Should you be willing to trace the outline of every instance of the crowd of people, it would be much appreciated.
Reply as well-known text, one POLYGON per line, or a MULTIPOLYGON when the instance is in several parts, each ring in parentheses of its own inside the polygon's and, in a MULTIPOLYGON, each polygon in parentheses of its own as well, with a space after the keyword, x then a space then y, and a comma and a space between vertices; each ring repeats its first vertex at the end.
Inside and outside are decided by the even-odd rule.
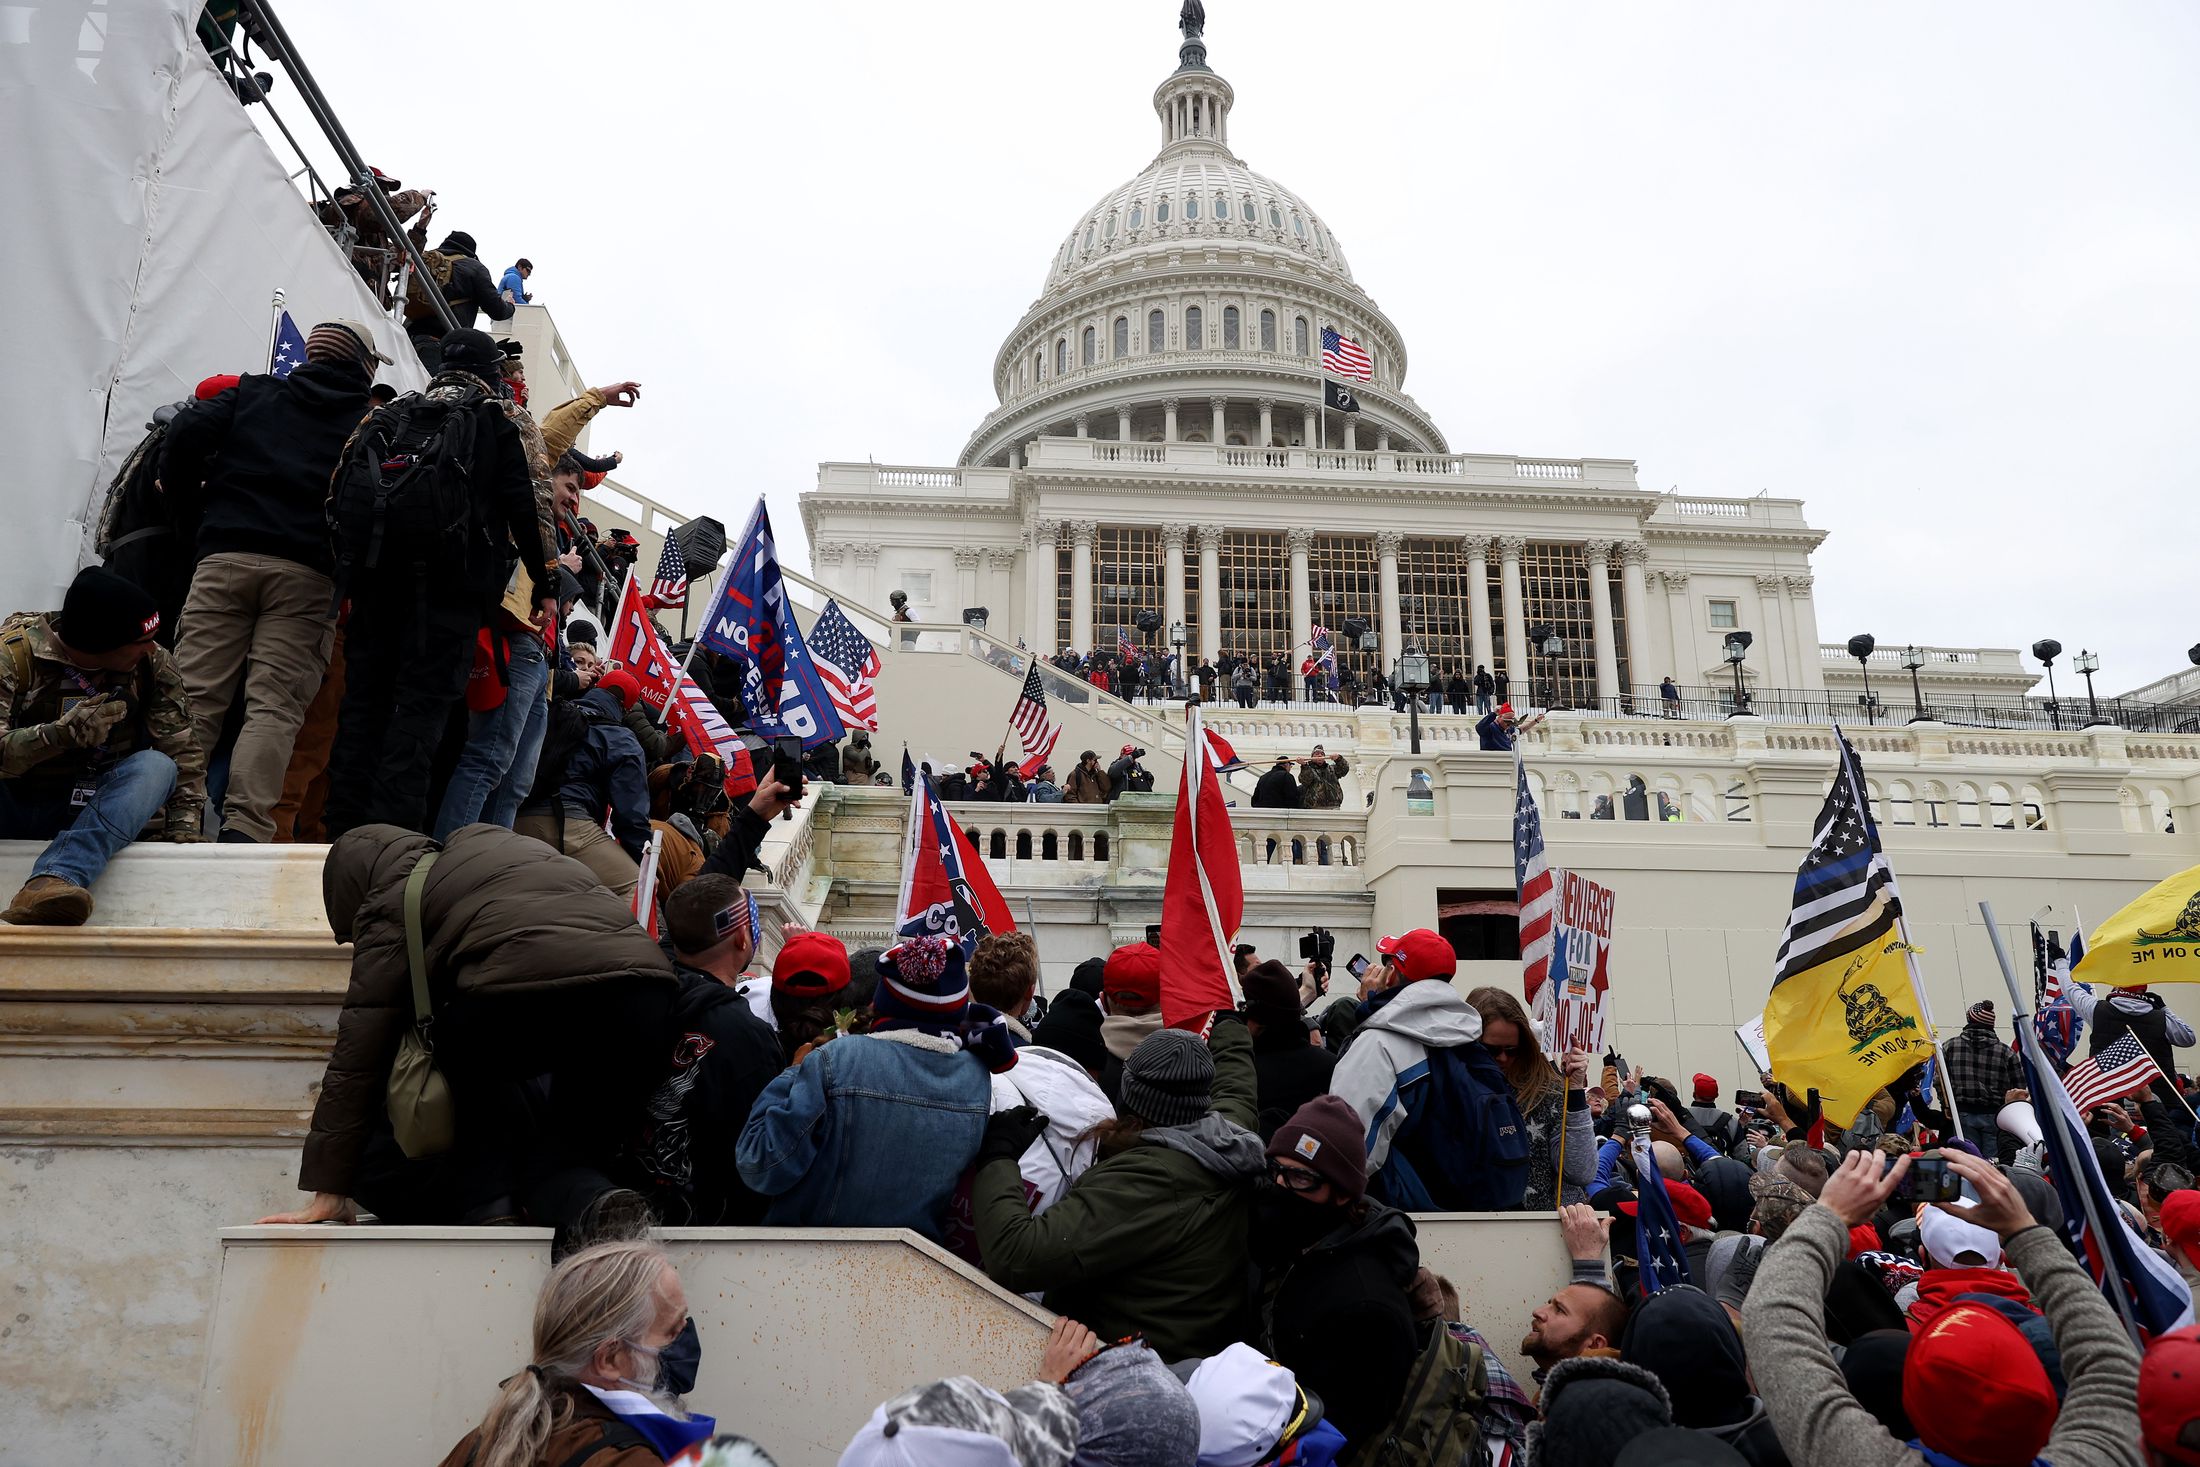
MULTIPOLYGON (((330 920, 356 944, 355 977, 301 1173, 314 1202, 268 1222, 344 1221, 362 1204, 387 1221, 551 1222, 557 1258, 526 1361, 513 1361, 481 1423, 445 1460, 552 1464, 615 1448, 634 1464, 769 1452, 689 1405, 704 1345, 671 1264, 646 1238, 653 1222, 911 1228, 1059 1316, 1032 1381, 931 1381, 881 1404, 841 1461, 949 1462, 974 1433, 1015 1464, 1476 1463, 1903 1463, 1984 1467, 2200 1462, 2200 1331, 2164 1335, 2143 1356, 2078 1258, 2038 1146, 1976 1108, 2022 1096, 2006 1075, 1950 1062, 1957 1116, 1903 1075, 1844 1129, 1765 1077, 1727 1102, 1707 1073, 1679 1088, 1610 1052, 1546 1054, 1519 998, 1495 986, 1461 992, 1451 944, 1429 928, 1388 937, 1354 992, 1240 946, 1237 1005, 1178 1028, 1162 1023, 1160 950, 1135 942, 1079 965, 1069 987, 1046 996, 1029 934, 915 938, 853 953, 824 932, 791 933, 768 973, 753 971, 758 915, 731 876, 699 875, 673 897, 666 954, 599 887, 539 848, 516 868, 513 834, 474 826, 446 847, 416 896, 428 987, 454 995, 439 1017, 436 1056, 461 1104, 447 1151, 412 1157, 382 1115, 387 1078, 359 1066, 406 1024, 405 893, 434 843, 393 831, 352 832, 331 855, 330 920), (1526 1319, 1491 1317, 1422 1259, 1416 1213, 1544 1213, 1571 1264, 1526 1319), (1634 1226, 1646 1192, 1632 1133, 1644 1130, 1683 1258, 1678 1279, 1649 1278, 1634 1226), (1906 1183, 1921 1154, 1962 1184, 1955 1201, 1916 1201, 1906 1183), (1531 1375, 1516 1379, 1489 1341, 1515 1332, 1531 1375), (567 926, 520 933, 519 912, 562 913, 567 926)), ((2149 1094, 2090 1116, 2093 1144, 2133 1229, 2200 1280, 2200 1206, 2182 1097, 2149 1094)), ((2143 995, 2102 1027, 2174 1050, 2180 1034, 2143 995)), ((1993 1009, 1977 1005, 1967 1022, 1991 1037, 1993 1009)))
MULTIPOLYGON (((1297 701, 1353 707, 1390 707, 1401 713, 1408 710, 1410 691, 1373 664, 1362 671, 1332 650, 1305 649, 1297 662, 1282 652, 1265 663, 1243 650, 1227 650, 1214 659, 1202 657, 1182 674, 1178 651, 1140 648, 1126 638, 1116 649, 1066 650, 1047 657, 1053 667, 1127 701, 1161 702, 1196 695, 1206 704, 1233 702, 1242 709, 1289 705, 1297 701)), ((1509 697, 1509 676, 1502 670, 1432 665, 1430 685, 1419 695, 1426 712, 1486 715, 1509 697)))

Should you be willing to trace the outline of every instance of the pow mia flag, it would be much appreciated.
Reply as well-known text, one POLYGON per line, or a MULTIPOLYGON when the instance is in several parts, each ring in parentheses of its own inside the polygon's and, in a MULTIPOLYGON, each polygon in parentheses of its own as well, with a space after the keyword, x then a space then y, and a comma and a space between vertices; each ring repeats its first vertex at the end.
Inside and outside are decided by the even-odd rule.
POLYGON ((1324 379, 1324 406, 1329 409, 1349 413, 1358 413, 1361 409, 1361 405, 1357 397, 1341 384, 1324 379))

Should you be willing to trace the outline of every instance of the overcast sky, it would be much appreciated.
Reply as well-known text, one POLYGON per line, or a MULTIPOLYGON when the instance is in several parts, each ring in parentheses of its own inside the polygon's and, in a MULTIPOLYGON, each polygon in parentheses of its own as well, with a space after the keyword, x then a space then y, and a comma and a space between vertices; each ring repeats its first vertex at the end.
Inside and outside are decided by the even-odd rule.
MULTIPOLYGON (((1798 497, 1830 538, 1814 562, 1821 635, 2016 648, 2046 636, 2101 652, 2103 692, 2178 670, 2195 639, 2200 317, 2200 8, 2181 0, 2063 3, 1442 3, 1210 0, 1209 59, 1237 91, 1230 136, 1239 155, 1313 203, 1409 346, 1408 388, 1460 451, 1635 458, 1645 488, 1798 497)), ((795 502, 823 459, 947 465, 993 403, 989 364, 1080 212, 1147 163, 1159 142, 1149 94, 1175 63, 1175 0, 686 5, 456 0, 407 40, 408 12, 322 0, 286 0, 285 22, 369 162, 441 194, 439 225, 470 229, 494 270, 528 254, 537 291, 590 380, 641 379, 641 407, 600 421, 595 449, 626 449, 628 481, 672 506, 737 522, 762 490, 792 561, 807 563, 795 502)))

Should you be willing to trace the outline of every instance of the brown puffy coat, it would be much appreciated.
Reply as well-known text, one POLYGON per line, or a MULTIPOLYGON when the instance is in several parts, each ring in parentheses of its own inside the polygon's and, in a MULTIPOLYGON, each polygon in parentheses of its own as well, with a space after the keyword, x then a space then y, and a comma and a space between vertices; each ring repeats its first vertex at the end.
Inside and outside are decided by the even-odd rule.
MULTIPOLYGON (((535 840, 479 823, 454 832, 426 880, 421 920, 430 986, 439 1004, 488 990, 511 994, 634 978, 677 984, 669 959, 635 922, 629 904, 607 891, 588 868, 535 840)), ((299 1183, 304 1190, 348 1195, 373 1117, 385 1106, 388 1073, 413 1009, 403 919, 404 882, 421 855, 437 847, 429 838, 391 825, 352 829, 331 847, 324 869, 324 903, 336 941, 353 943, 351 976, 302 1158, 299 1183)))

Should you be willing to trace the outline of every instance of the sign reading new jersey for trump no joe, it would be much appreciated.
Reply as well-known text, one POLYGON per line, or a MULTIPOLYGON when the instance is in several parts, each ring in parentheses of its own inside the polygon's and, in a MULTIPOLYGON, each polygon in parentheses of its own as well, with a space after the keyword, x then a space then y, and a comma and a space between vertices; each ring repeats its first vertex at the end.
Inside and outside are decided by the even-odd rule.
POLYGON ((1595 1055, 1604 1050, 1609 998, 1608 963, 1613 927, 1614 892, 1609 888, 1570 871, 1557 872, 1555 924, 1550 980, 1557 990, 1548 1049, 1554 1056, 1576 1050, 1595 1055))

